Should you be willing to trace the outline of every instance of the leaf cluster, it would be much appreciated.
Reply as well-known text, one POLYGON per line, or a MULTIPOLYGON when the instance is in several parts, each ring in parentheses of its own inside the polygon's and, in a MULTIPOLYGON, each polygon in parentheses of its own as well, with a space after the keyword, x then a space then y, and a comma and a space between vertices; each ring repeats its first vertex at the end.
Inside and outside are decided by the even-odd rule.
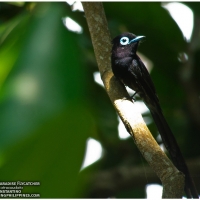
MULTIPOLYGON (((126 198, 131 197, 144 198, 144 187, 148 178, 154 182, 159 182, 143 161, 131 138, 124 140, 119 139, 117 131, 118 121, 116 113, 104 89, 94 81, 93 74, 98 70, 86 21, 82 12, 73 12, 70 6, 65 3, 34 3, 30 2, 24 3, 0 3, 0 140, 0 181, 41 181, 41 186, 24 187, 23 193, 39 193, 44 198, 59 198, 108 197, 113 196, 126 198), (100 160, 80 172, 86 146, 87 138, 93 138, 99 141, 103 148, 103 155, 100 160), (83 29, 83 34, 77 34, 66 29, 61 19, 66 16, 70 17, 81 25, 83 29), (130 172, 130 178, 127 169, 134 168, 137 173, 130 172), (145 167, 147 172, 145 176, 145 167)), ((147 37, 146 42, 140 45, 139 51, 151 60, 153 64, 151 75, 157 91, 164 113, 186 159, 199 157, 200 145, 198 145, 200 128, 199 123, 200 115, 198 91, 199 87, 199 56, 200 50, 198 28, 194 27, 194 33, 190 43, 185 42, 181 32, 177 25, 166 10, 159 3, 137 2, 104 2, 104 6, 110 30, 112 37, 126 31, 147 37), (184 52, 190 57, 186 62, 178 62, 178 55, 184 52)), ((198 14, 200 9, 199 3, 186 3, 194 12, 195 23, 199 22, 198 14)), ((152 122, 149 126, 156 137, 158 131, 152 122)), ((151 117, 149 113, 145 117, 151 117)))

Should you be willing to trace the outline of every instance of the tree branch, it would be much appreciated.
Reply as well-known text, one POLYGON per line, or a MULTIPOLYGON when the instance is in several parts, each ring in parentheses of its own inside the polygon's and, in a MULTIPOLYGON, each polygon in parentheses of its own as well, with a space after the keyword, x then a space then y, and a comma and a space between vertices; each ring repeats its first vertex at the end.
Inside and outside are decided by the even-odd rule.
MULTIPOLYGON (((117 166, 114 168, 103 170, 96 172, 95 172, 90 176, 92 177, 86 180, 89 181, 85 184, 90 185, 90 192, 88 198, 105 198, 109 196, 113 196, 115 194, 119 191, 125 190, 130 190, 133 188, 140 188, 148 183, 148 184, 153 183, 160 183, 159 179, 158 178, 149 166, 137 167, 139 166, 129 166, 125 165, 121 164, 123 165, 117 166), (144 175, 145 172, 145 177, 144 175)), ((187 161, 187 165, 188 165, 190 171, 194 172, 191 174, 194 179, 194 180, 197 185, 197 189, 200 188, 200 180, 198 176, 199 172, 200 164, 200 158, 197 158, 187 161)))
POLYGON ((163 198, 181 198, 183 193, 184 185, 184 175, 176 169, 172 163, 168 158, 163 152, 155 140, 152 136, 150 132, 142 118, 141 114, 136 111, 135 106, 132 102, 123 84, 118 80, 114 76, 111 69, 111 62, 110 58, 111 46, 111 40, 105 15, 102 3, 98 2, 82 2, 92 41, 97 62, 105 88, 109 96, 111 101, 123 122, 127 130, 133 138, 135 143, 140 151, 151 167, 155 172, 160 179, 163 185, 163 198))

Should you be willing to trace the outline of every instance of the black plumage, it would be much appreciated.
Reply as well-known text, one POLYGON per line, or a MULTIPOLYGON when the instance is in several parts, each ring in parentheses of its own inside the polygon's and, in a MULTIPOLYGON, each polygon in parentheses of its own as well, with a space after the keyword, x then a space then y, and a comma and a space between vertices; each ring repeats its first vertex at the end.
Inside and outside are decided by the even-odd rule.
POLYGON ((149 109, 156 124, 159 132, 162 138, 163 142, 171 157, 173 162, 178 169, 185 174, 185 191, 188 198, 198 198, 198 194, 184 159, 182 155, 179 147, 174 136, 165 119, 162 112, 156 92, 154 85, 148 72, 145 66, 139 57, 136 53, 138 46, 139 42, 146 37, 142 36, 137 36, 131 33, 123 33, 113 39, 112 43, 113 43, 111 59, 112 65, 112 69, 114 74, 122 83, 135 91, 143 100, 146 105, 149 109))

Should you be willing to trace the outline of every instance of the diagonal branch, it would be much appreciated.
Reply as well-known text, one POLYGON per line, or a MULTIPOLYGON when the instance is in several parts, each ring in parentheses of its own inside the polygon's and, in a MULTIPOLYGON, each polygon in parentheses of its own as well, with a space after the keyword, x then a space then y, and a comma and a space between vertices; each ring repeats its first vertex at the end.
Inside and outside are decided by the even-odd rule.
POLYGON ((183 193, 184 185, 184 175, 176 169, 172 163, 169 159, 163 152, 155 140, 152 136, 143 119, 140 113, 137 112, 135 106, 131 101, 129 96, 125 88, 114 76, 111 69, 110 53, 111 51, 111 40, 105 15, 102 3, 98 2, 82 2, 92 41, 97 62, 105 88, 109 96, 111 101, 124 124, 128 132, 129 132, 138 148, 151 167, 155 172, 160 179, 163 185, 163 198, 181 198, 183 193))
MULTIPOLYGON (((144 168, 140 166, 132 166, 124 164, 122 164, 110 169, 104 169, 97 172, 92 173, 91 178, 87 178, 88 184, 91 186, 90 191, 89 198, 107 198, 108 196, 112 196, 117 193, 117 192, 125 189, 128 190, 134 187, 135 188, 141 188, 146 182, 147 184, 147 176, 148 178, 148 183, 160 183, 158 177, 153 173, 151 168, 147 166, 143 166, 145 167, 145 172, 146 176, 144 176, 144 168)), ((194 180, 197 185, 197 187, 200 186, 200 180, 198 176, 197 175, 199 172, 200 165, 199 158, 194 159, 190 160, 187 163, 189 168, 193 172, 194 180)))

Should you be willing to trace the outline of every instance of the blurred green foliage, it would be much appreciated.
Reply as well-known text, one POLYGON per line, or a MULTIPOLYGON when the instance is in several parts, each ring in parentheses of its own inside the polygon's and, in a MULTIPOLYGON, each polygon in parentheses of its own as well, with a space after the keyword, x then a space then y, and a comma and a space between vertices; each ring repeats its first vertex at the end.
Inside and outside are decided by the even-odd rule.
MULTIPOLYGON (((0 181, 40 181, 41 186, 25 187, 23 193, 39 193, 44 198, 61 198, 106 197, 107 193, 96 194, 93 190, 92 176, 102 170, 109 170, 121 165, 141 166, 141 157, 132 140, 119 140, 117 133, 117 127, 118 123, 117 116, 104 89, 93 81, 93 73, 98 71, 86 21, 82 12, 72 12, 70 6, 65 3, 47 3, 16 2, 14 3, 0 3, 0 120, 0 181), (90 137, 97 139, 102 144, 104 151, 103 158, 79 173, 84 157, 86 141, 90 137), (67 15, 78 22, 83 28, 83 34, 73 33, 66 29, 61 19, 67 15)), ((154 68, 151 74, 156 87, 163 111, 176 137, 184 155, 188 158, 199 156, 200 147, 198 143, 199 139, 199 127, 196 126, 189 108, 187 93, 184 88, 179 76, 183 63, 178 62, 178 53, 187 51, 189 44, 184 41, 182 34, 177 25, 160 3, 113 3, 105 2, 104 6, 112 38, 122 32, 128 31, 144 35, 148 38, 145 43, 140 46, 139 50, 153 62, 154 68)), ((144 187, 119 190, 111 194, 117 197, 128 198, 133 197, 144 198, 144 187)), ((150 128, 156 137, 157 130, 154 124, 150 124, 150 128)), ((190 5, 195 11, 197 17, 200 6, 194 6, 190 5)))

